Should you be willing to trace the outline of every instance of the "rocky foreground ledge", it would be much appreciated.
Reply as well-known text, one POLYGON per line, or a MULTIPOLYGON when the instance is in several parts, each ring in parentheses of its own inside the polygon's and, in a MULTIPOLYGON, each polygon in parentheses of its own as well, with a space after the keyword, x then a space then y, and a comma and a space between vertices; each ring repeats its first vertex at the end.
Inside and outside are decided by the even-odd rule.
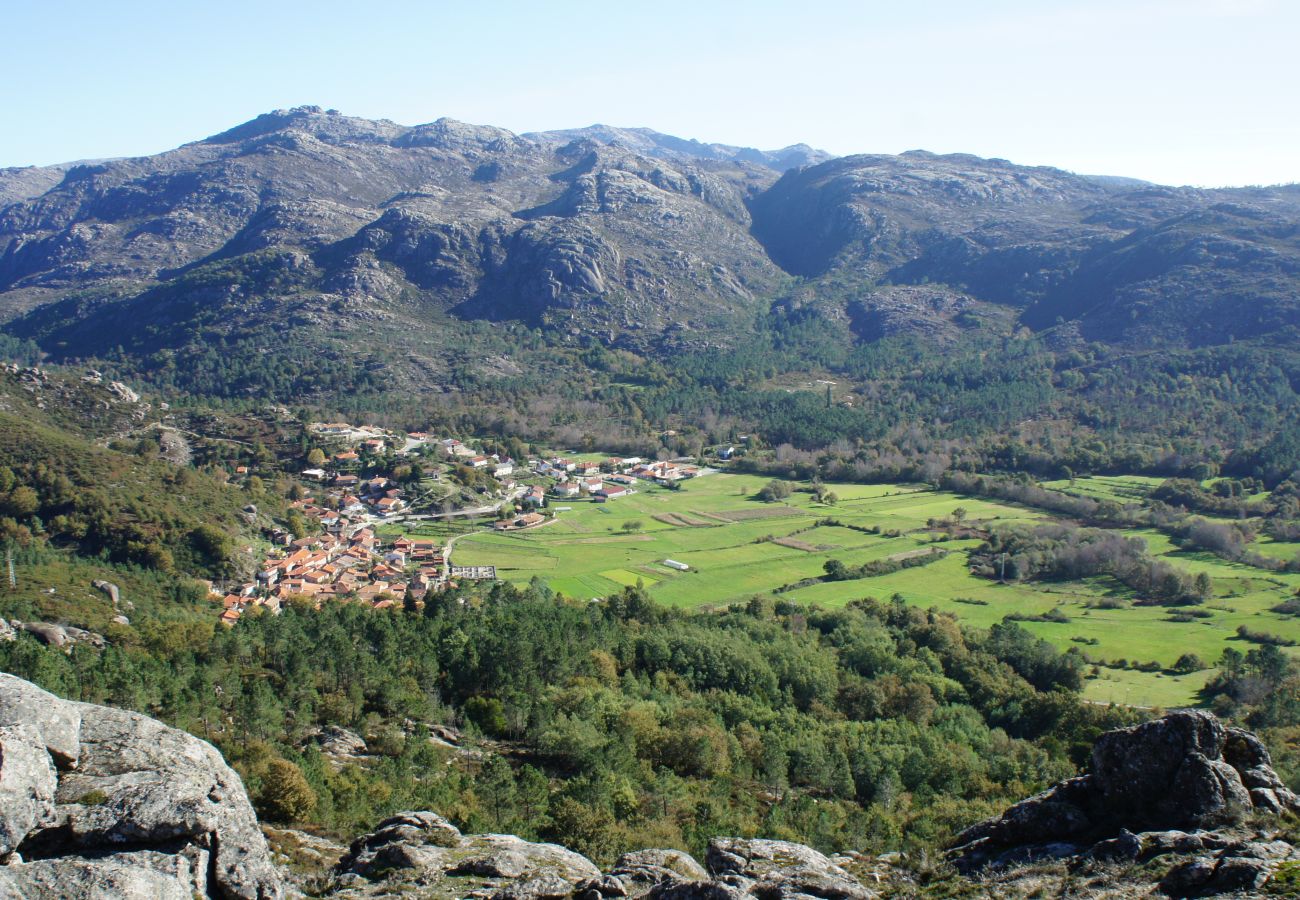
POLYGON ((1280 814, 1300 812, 1300 798, 1289 790, 1273 769, 1267 748, 1250 732, 1225 726, 1210 713, 1181 710, 1157 720, 1103 734, 1094 745, 1089 773, 1063 782, 1006 810, 1001 816, 975 825, 959 835, 952 857, 961 871, 998 870, 1044 858, 1066 860, 1076 871, 1092 863, 1139 863, 1164 858, 1173 860, 1158 886, 1169 897, 1198 896, 1260 889, 1283 862, 1298 858, 1293 845, 1247 826, 1280 814))
POLYGON ((625 853, 606 874, 585 858, 558 845, 528 842, 509 835, 465 836, 439 816, 426 812, 409 812, 384 820, 375 831, 356 840, 337 866, 327 890, 332 898, 362 898, 395 896, 479 898, 483 900, 608 900, 646 897, 655 900, 728 900, 815 897, 830 900, 871 900, 877 895, 839 863, 853 864, 849 857, 832 859, 806 846, 782 841, 717 838, 710 843, 705 867, 683 851, 663 849, 625 853))
POLYGON ((376 898, 476 898, 480 900, 773 900, 991 896, 1104 898, 1300 896, 1300 855, 1280 830, 1300 808, 1300 799, 1277 778, 1265 747, 1254 736, 1200 712, 1182 712, 1100 737, 1087 774, 1065 781, 960 834, 947 865, 906 864, 896 853, 874 858, 852 853, 833 857, 786 841, 716 838, 702 864, 682 851, 661 849, 624 854, 608 872, 564 847, 502 835, 465 835, 435 812, 411 811, 388 818, 346 848, 296 832, 272 832, 278 844, 295 840, 316 855, 323 871, 310 879, 276 864, 238 776, 211 745, 139 714, 62 700, 20 679, 0 673, 0 899, 215 898, 253 900, 309 895, 349 900, 376 898))
POLYGON ((184 900, 201 897, 271 900, 284 896, 283 878, 272 859, 240 779, 210 744, 144 716, 111 708, 62 700, 21 679, 0 672, 0 861, 0 898, 152 898, 184 900))

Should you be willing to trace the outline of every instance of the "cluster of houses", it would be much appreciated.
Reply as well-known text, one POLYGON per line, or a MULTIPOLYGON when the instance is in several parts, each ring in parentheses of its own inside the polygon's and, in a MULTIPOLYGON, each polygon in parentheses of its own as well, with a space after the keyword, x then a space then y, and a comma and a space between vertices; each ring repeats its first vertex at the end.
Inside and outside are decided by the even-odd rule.
MULTIPOLYGON (((557 479, 551 490, 554 496, 564 498, 588 496, 595 502, 604 502, 634 493, 637 481, 650 481, 664 486, 699 474, 698 467, 670 462, 647 462, 638 457, 625 458, 613 457, 599 463, 593 462, 576 463, 564 458, 537 461, 532 469, 540 475, 553 477, 557 479)), ((524 500, 534 505, 541 505, 531 491, 524 500)))
MULTIPOLYGON (((311 496, 292 503, 299 513, 318 524, 320 534, 296 539, 285 531, 272 534, 274 548, 254 579, 222 597, 221 621, 231 625, 250 609, 261 608, 277 613, 290 598, 306 598, 318 607, 327 599, 363 603, 378 609, 411 600, 418 602, 431 590, 458 579, 495 579, 493 566, 453 567, 439 541, 401 538, 382 548, 369 522, 405 510, 404 489, 386 477, 366 478, 346 471, 365 454, 397 453, 401 456, 426 445, 437 448, 452 462, 485 471, 508 489, 515 487, 515 461, 500 455, 486 455, 456 439, 435 439, 424 433, 392 434, 375 428, 338 423, 314 423, 311 431, 343 448, 332 454, 329 466, 306 469, 301 475, 320 483, 320 499, 311 496)), ((556 457, 527 461, 534 475, 552 479, 549 495, 554 498, 588 497, 593 502, 608 502, 633 493, 640 481, 667 485, 700 474, 695 466, 618 457, 590 463, 556 457)), ((496 522, 496 530, 535 528, 548 520, 539 510, 547 505, 548 489, 541 484, 532 484, 520 496, 521 513, 496 522)))
POLYGON ((333 524, 335 517, 360 516, 368 513, 381 517, 393 515, 406 509, 405 490, 390 479, 381 476, 367 479, 357 475, 343 473, 331 475, 322 472, 319 478, 313 470, 308 470, 302 475, 324 481, 328 484, 326 506, 318 516, 325 525, 333 524))
POLYGON ((312 497, 292 504, 305 516, 317 521, 322 533, 290 541, 269 553, 255 579, 222 598, 221 621, 232 625, 247 609, 260 607, 277 613, 291 597, 307 597, 318 608, 327 599, 364 603, 374 608, 384 608, 409 599, 420 601, 429 590, 445 582, 448 576, 441 544, 433 540, 398 539, 390 547, 382 548, 372 528, 345 512, 318 505, 312 497))

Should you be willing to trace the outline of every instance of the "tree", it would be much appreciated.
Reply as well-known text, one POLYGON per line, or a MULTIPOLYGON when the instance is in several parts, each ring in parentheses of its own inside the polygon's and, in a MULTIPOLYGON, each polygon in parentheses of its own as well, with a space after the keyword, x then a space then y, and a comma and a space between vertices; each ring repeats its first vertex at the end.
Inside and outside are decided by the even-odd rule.
POLYGON ((1194 591, 1200 598, 1205 599, 1210 597, 1213 592, 1212 580, 1207 572, 1199 572, 1195 578, 1194 583, 1194 591))
POLYGON ((504 735, 507 731, 507 725, 501 700, 492 697, 474 696, 467 700, 464 707, 466 717, 477 726, 484 734, 495 737, 504 735))
POLYGON ((0 508, 6 513, 16 519, 26 518, 34 514, 40 507, 39 497, 33 489, 25 485, 19 485, 11 490, 6 498, 0 501, 0 508))
POLYGON ((824 564, 823 569, 828 580, 835 581, 847 580, 852 576, 848 568, 842 560, 834 558, 827 560, 824 564))
POLYGON ((500 830, 507 828, 514 818, 517 795, 514 774, 508 762, 498 754, 491 754, 483 765, 477 780, 477 786, 493 829, 500 830))
POLYGON ((317 804, 316 794, 297 765, 285 759, 278 758, 269 761, 259 798, 259 805, 264 815, 276 821, 290 823, 303 820, 314 811, 317 804))
POLYGON ((792 492, 792 488, 788 482, 777 479, 773 479, 766 484, 757 494, 758 498, 765 502, 771 502, 788 498, 792 492))
POLYGON ((310 467, 319 467, 325 464, 326 458, 324 451, 319 448, 314 448, 307 453, 306 460, 310 467))
POLYGON ((214 569, 220 569, 228 562, 231 552, 232 545, 229 535, 218 527, 210 524, 201 524, 191 531, 190 538, 195 549, 209 566, 214 569))
POLYGON ((549 805, 550 787, 548 779, 541 771, 531 765, 525 764, 518 770, 516 782, 516 798, 521 818, 537 829, 541 829, 549 805))

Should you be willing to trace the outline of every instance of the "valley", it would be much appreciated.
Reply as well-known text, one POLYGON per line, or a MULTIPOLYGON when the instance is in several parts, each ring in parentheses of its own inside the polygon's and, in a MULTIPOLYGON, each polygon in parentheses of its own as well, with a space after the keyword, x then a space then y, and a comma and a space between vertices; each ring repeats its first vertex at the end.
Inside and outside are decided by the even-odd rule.
POLYGON ((0 173, 0 531, 10 583, 0 593, 0 669, 68 698, 140 711, 214 744, 239 774, 259 817, 297 835, 347 840, 404 811, 434 810, 454 829, 563 843, 609 870, 627 850, 660 846, 704 854, 726 835, 771 836, 834 852, 904 853, 919 883, 949 868, 936 853, 1012 802, 1086 770, 1095 741, 1174 707, 1196 706, 1261 735, 1283 780, 1300 780, 1300 198, 1298 187, 1178 188, 959 154, 829 155, 801 145, 766 152, 607 126, 523 134, 444 119, 415 127, 303 107, 277 111, 159 155, 0 173))
MULTIPOLYGON (((678 491, 649 485, 615 502, 596 504, 584 499, 553 502, 566 507, 547 528, 506 534, 474 533, 456 542, 457 565, 494 565, 500 578, 524 584, 537 577, 553 590, 578 600, 594 600, 640 582, 654 600, 672 606, 712 611, 760 597, 769 602, 834 608, 869 596, 884 601, 897 594, 907 603, 950 613, 969 625, 986 628, 1009 617, 1063 651, 1077 649, 1090 661, 1083 696, 1099 702, 1168 707, 1201 704, 1198 693, 1225 648, 1251 648, 1236 632, 1243 625, 1300 643, 1300 619, 1271 610, 1300 592, 1300 572, 1268 572, 1201 552, 1181 549, 1157 530, 1136 528, 1123 533, 1143 539, 1151 554, 1192 575, 1203 572, 1211 576, 1214 595, 1198 608, 1206 617, 1176 621, 1177 607, 1136 604, 1134 592, 1106 576, 1074 581, 1000 583, 971 573, 966 553, 982 542, 974 533, 1008 525, 1053 521, 1052 511, 992 502, 910 484, 863 485, 826 483, 837 498, 833 505, 816 502, 807 483, 792 483, 793 493, 782 502, 764 503, 755 498, 768 479, 723 472, 686 481, 678 491), (839 581, 822 581, 830 559, 852 566, 879 560, 898 560, 917 554, 936 553, 935 562, 878 575, 839 581), (1194 672, 1174 672, 1175 662, 1189 652, 1207 664, 1194 672), (953 510, 962 510, 960 530, 970 536, 954 536, 953 510), (678 571, 663 563, 667 558, 688 565, 690 571, 678 571)), ((1083 495, 1140 499, 1160 483, 1158 479, 1111 476, 1049 485, 1083 495)), ((1263 541, 1260 550, 1283 559, 1295 559, 1300 543, 1263 541)))

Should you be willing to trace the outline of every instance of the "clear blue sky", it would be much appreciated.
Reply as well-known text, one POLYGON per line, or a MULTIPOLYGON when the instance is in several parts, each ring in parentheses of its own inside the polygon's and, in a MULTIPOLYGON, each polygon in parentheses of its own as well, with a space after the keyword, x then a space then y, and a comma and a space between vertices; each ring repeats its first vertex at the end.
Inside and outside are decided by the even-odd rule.
POLYGON ((1135 176, 1166 183, 1214 185, 1300 181, 1300 4, 1293 0, 980 0, 744 2, 569 2, 565 0, 428 2, 133 0, 8 0, 1 6, 7 39, 0 60, 0 167, 152 153, 215 133, 272 109, 313 103, 354 115, 417 124, 444 116, 521 131, 603 124, 650 127, 685 137, 770 148, 803 141, 833 152, 961 151, 1084 172, 1135 176))

